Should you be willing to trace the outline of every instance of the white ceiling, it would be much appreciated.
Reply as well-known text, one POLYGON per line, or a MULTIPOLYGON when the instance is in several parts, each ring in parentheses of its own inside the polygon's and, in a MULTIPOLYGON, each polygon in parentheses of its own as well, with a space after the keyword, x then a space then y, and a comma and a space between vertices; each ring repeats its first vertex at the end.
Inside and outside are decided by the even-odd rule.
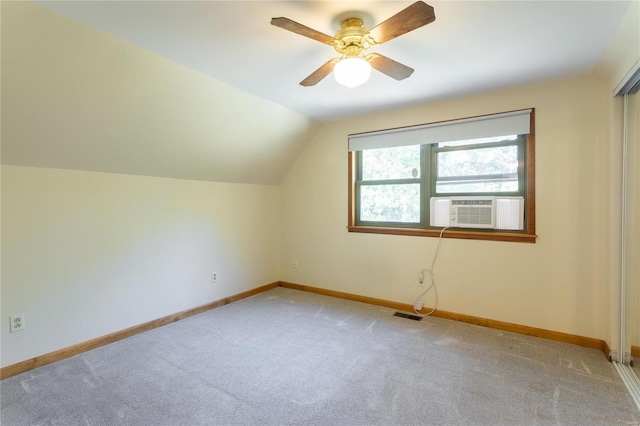
POLYGON ((314 87, 305 88, 297 84, 318 67, 336 54, 331 47, 270 25, 270 18, 283 16, 330 35, 338 29, 341 18, 352 16, 361 17, 369 29, 413 3, 408 1, 146 1, 42 1, 38 4, 128 41, 249 93, 320 121, 329 121, 361 114, 543 80, 590 74, 605 50, 629 6, 631 1, 428 1, 435 9, 436 21, 371 50, 385 55, 415 69, 412 77, 399 82, 375 71, 367 84, 354 89, 341 88, 330 75, 314 87))

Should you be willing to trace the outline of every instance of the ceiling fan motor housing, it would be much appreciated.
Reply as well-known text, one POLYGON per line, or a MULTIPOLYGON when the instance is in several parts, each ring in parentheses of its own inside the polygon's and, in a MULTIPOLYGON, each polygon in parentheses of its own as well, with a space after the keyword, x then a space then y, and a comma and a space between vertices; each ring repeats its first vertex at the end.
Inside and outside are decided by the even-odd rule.
POLYGON ((369 36, 369 31, 365 28, 361 19, 357 18, 349 18, 342 21, 341 28, 335 35, 333 45, 334 49, 339 53, 346 56, 360 56, 362 52, 372 46, 374 43, 369 36))

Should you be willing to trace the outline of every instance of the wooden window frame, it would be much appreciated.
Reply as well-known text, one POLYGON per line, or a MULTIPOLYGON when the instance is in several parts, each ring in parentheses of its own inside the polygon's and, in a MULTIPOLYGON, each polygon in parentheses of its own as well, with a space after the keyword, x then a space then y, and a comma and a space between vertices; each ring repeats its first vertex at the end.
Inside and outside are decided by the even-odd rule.
MULTIPOLYGON (((530 117, 530 131, 526 138, 526 153, 525 182, 526 206, 524 231, 476 230, 471 230, 459 228, 449 228, 442 234, 443 238, 514 242, 535 243, 537 238, 535 228, 535 110, 532 107, 530 117)), ((356 225, 356 203, 355 196, 356 174, 356 152, 348 151, 348 223, 347 228, 348 232, 396 235, 431 237, 439 237, 441 232, 442 228, 426 228, 367 226, 356 225)))

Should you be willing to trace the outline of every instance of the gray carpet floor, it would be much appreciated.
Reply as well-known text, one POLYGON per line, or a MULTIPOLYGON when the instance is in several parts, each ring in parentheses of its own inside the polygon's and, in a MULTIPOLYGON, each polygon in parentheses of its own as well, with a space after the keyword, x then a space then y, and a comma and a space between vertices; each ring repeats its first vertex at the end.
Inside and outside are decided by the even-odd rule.
POLYGON ((640 414, 614 369, 600 351, 436 318, 427 318, 419 322, 393 316, 393 310, 294 290, 277 288, 261 294, 2 381, 0 385, 1 425, 198 425, 202 424, 299 425, 593 425, 638 425, 640 414))

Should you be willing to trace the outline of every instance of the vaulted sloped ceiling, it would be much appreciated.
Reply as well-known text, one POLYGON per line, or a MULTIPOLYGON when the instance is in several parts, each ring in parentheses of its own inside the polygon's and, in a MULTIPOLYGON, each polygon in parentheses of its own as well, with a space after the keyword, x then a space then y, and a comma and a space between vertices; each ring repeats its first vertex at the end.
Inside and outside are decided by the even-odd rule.
POLYGON ((117 38, 29 2, 2 2, 1 54, 2 164, 86 170, 210 181, 277 185, 319 127, 319 123, 303 115, 247 93, 117 38))

